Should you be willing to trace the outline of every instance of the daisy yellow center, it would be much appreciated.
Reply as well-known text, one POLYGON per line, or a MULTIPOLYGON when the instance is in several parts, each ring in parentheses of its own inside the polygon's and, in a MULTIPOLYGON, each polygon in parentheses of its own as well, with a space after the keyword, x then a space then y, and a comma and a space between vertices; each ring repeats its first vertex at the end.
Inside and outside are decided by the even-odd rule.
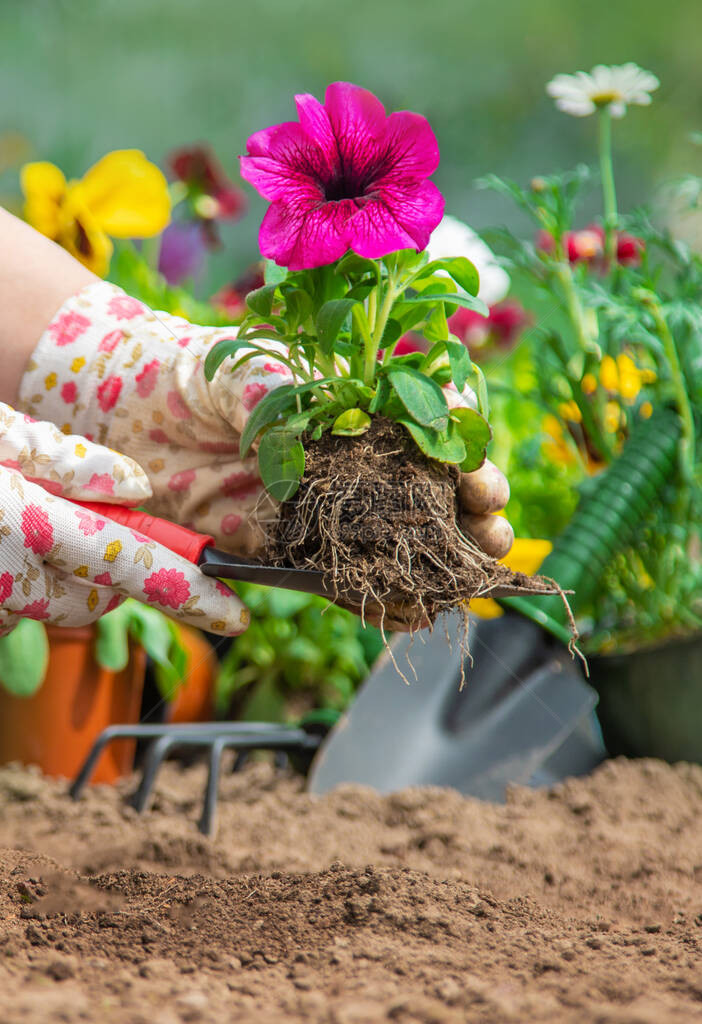
POLYGON ((591 95, 591 99, 594 104, 601 107, 610 105, 615 102, 621 101, 622 97, 621 93, 615 90, 610 90, 601 92, 591 95))

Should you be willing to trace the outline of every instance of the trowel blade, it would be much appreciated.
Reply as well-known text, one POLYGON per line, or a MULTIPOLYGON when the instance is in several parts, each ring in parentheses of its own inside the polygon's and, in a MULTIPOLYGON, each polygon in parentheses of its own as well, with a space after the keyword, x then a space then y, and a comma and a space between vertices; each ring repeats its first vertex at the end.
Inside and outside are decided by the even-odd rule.
POLYGON ((474 664, 466 663, 466 685, 460 690, 462 617, 454 615, 440 619, 431 633, 424 631, 413 640, 402 636, 393 643, 393 656, 411 684, 405 684, 387 653, 366 680, 351 707, 326 740, 312 766, 307 786, 312 793, 323 793, 342 783, 366 784, 384 793, 415 785, 448 786, 484 799, 503 800, 507 784, 548 783, 558 777, 590 771, 606 754, 592 714, 597 698, 566 651, 548 639, 537 625, 509 611, 496 620, 471 620, 469 642, 474 664))

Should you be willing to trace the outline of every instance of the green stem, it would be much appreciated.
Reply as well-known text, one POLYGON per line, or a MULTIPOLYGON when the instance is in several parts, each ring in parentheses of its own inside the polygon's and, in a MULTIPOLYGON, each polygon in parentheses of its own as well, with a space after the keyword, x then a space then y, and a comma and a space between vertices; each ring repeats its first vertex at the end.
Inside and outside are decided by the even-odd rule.
POLYGON ((612 156, 611 121, 610 107, 606 105, 601 107, 598 112, 599 124, 599 155, 601 182, 603 195, 604 227, 605 231, 605 253, 610 265, 614 265, 616 258, 617 226, 618 220, 616 194, 612 156))
POLYGON ((364 383, 370 387, 374 383, 377 366, 377 356, 385 329, 395 300, 397 296, 395 277, 392 271, 388 275, 387 287, 381 308, 377 313, 372 330, 371 342, 365 346, 364 374, 364 383))
POLYGON ((685 380, 674 339, 660 305, 652 294, 647 301, 658 330, 671 374, 676 406, 681 419, 680 463, 684 479, 689 483, 694 482, 695 464, 695 430, 694 419, 685 380))

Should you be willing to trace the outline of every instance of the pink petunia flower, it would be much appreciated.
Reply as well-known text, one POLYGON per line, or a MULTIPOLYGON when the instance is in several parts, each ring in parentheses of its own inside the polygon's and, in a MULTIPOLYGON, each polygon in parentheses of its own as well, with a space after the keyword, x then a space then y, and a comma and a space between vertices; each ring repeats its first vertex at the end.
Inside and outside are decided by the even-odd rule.
POLYGON ((72 404, 76 402, 78 395, 77 384, 73 381, 68 381, 62 385, 60 393, 63 401, 67 404, 72 404))
POLYGON ((21 617, 37 620, 44 620, 49 618, 49 610, 48 612, 49 603, 49 599, 39 599, 27 604, 16 613, 21 617))
POLYGON ((75 514, 79 521, 78 528, 84 536, 92 536, 106 527, 106 521, 102 519, 97 518, 89 512, 81 510, 77 510, 75 514))
POLYGON ((143 591, 146 595, 149 603, 157 603, 164 607, 178 608, 187 601, 190 595, 190 586, 182 572, 175 569, 167 569, 163 568, 147 577, 144 581, 143 591))
POLYGON ((115 296, 108 302, 107 311, 118 319, 129 320, 144 313, 144 307, 142 303, 132 297, 125 295, 115 296))
POLYGON ((148 397, 153 391, 157 382, 160 363, 159 359, 154 359, 144 365, 141 371, 136 375, 135 380, 136 388, 138 395, 142 398, 148 397))
POLYGON ((72 343, 90 327, 91 321, 86 317, 76 312, 66 312, 56 317, 49 327, 48 332, 58 348, 72 343))
POLYGON ((310 94, 295 97, 300 122, 287 122, 261 131, 248 138, 247 155, 241 158, 242 176, 272 203, 261 225, 259 239, 261 254, 294 271, 331 263, 350 249, 367 258, 377 258, 403 248, 424 249, 442 216, 445 200, 429 178, 439 164, 439 146, 426 118, 410 112, 396 112, 388 117, 382 104, 371 92, 349 83, 337 82, 327 88, 324 106, 310 94))
POLYGON ((11 596, 13 588, 14 582, 12 574, 8 572, 4 572, 0 577, 0 604, 3 604, 11 596))
POLYGON ((25 538, 23 547, 31 549, 37 555, 44 556, 50 551, 53 545, 53 530, 46 511, 39 506, 30 503, 22 510, 21 528, 25 538))
POLYGON ((110 495, 114 495, 114 480, 108 473, 102 474, 93 474, 88 483, 88 488, 96 492, 110 495))
POLYGON ((97 390, 97 400, 103 412, 109 412, 116 404, 121 392, 123 383, 121 377, 115 375, 111 375, 104 380, 99 386, 97 390))

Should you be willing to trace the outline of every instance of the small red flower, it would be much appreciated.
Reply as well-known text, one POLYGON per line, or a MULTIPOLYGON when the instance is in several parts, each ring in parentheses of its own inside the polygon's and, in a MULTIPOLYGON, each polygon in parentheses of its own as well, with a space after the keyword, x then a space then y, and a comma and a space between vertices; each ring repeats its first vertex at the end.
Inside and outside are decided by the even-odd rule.
POLYGON ((79 521, 78 528, 84 536, 92 536, 106 527, 106 521, 98 518, 86 511, 79 510, 74 513, 79 521))
POLYGON ((2 604, 9 599, 12 593, 14 582, 12 574, 8 572, 4 572, 0 577, 0 604, 2 604))
POLYGON ((420 352, 424 351, 421 343, 421 339, 409 332, 400 338, 395 347, 393 354, 397 356, 420 352))
POLYGON ((104 614, 106 614, 113 610, 122 604, 126 598, 122 595, 116 592, 110 599, 107 604, 105 608, 104 614))
POLYGON ((116 404, 121 392, 123 383, 121 377, 115 375, 111 375, 100 384, 97 390, 97 396, 98 402, 103 412, 109 412, 116 404))
POLYGON ((103 474, 93 474, 88 483, 89 488, 96 492, 110 495, 114 495, 114 480, 108 473, 103 474))
POLYGON ((147 398, 153 391, 157 382, 160 363, 158 359, 154 359, 148 363, 145 364, 140 373, 135 376, 137 394, 142 398, 147 398))
POLYGON ((192 203, 196 214, 204 220, 227 220, 236 218, 242 214, 246 206, 246 198, 243 192, 230 181, 210 148, 201 144, 180 148, 168 156, 168 165, 174 176, 188 186, 192 203))
POLYGON ((57 316, 47 330, 58 348, 72 343, 90 327, 91 321, 81 314, 74 312, 67 312, 57 316))
POLYGON ((245 408, 250 412, 258 403, 272 389, 264 383, 258 382, 247 384, 242 395, 242 401, 245 408))
POLYGON ((99 585, 108 586, 112 586, 112 580, 111 575, 108 571, 103 573, 99 574, 94 577, 94 583, 99 585))
POLYGON ((221 528, 224 535, 233 535, 239 528, 243 518, 233 513, 227 514, 229 515, 224 516, 221 522, 221 528))
POLYGON ((167 405, 169 410, 174 418, 183 420, 191 418, 192 414, 182 397, 177 391, 169 391, 167 397, 167 405))
POLYGON ((60 392, 62 400, 67 404, 73 404, 76 402, 78 395, 77 384, 73 381, 69 381, 63 384, 60 392))
POLYGON ((190 595, 190 586, 182 572, 178 570, 165 568, 151 574, 145 579, 143 589, 149 603, 157 603, 164 607, 178 609, 187 601, 190 595))
POLYGON ((226 497, 234 497, 243 498, 258 491, 261 485, 261 480, 258 474, 242 471, 238 471, 225 478, 220 485, 219 489, 221 494, 226 497))
POLYGON ((149 439, 156 444, 168 444, 170 440, 166 433, 160 428, 154 428, 149 431, 149 439))
POLYGON ((31 549, 36 555, 45 556, 53 546, 53 530, 46 511, 39 506, 30 503, 22 510, 21 528, 25 538, 24 547, 31 549))
POLYGON ((98 346, 98 351, 103 352, 112 353, 121 340, 124 338, 124 333, 119 329, 115 329, 104 336, 101 340, 98 346))
POLYGON ((113 297, 109 302, 107 308, 108 312, 118 319, 130 320, 144 313, 144 307, 141 302, 127 295, 113 297))
POLYGON ((27 604, 16 613, 21 617, 37 620, 44 620, 49 618, 49 613, 48 609, 49 603, 49 599, 39 599, 27 604))
POLYGON ((191 469, 186 470, 182 470, 172 475, 168 483, 169 490, 177 492, 185 491, 189 490, 196 476, 195 470, 191 469))

